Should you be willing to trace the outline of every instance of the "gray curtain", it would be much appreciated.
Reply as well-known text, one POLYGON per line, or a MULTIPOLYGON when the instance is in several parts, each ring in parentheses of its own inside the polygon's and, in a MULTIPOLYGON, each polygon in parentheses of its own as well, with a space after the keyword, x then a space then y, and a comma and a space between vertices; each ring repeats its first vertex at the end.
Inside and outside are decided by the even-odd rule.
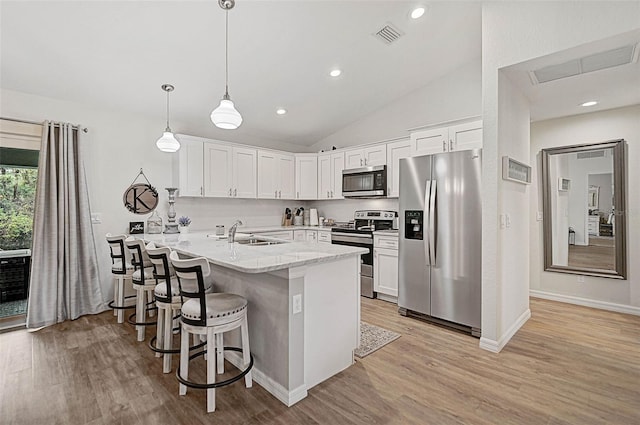
POLYGON ((46 121, 43 126, 42 145, 40 153, 33 233, 32 262, 27 317, 27 327, 34 328, 51 325, 69 319, 76 319, 82 315, 96 313, 104 310, 98 272, 97 259, 90 214, 88 191, 83 164, 81 132, 74 130, 70 124, 57 124, 46 121))

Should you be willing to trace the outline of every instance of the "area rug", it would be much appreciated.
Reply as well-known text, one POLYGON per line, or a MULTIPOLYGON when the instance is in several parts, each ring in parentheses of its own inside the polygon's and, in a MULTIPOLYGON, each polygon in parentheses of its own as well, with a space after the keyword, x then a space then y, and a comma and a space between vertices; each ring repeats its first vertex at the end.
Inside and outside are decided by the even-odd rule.
POLYGON ((360 329, 360 346, 356 349, 354 353, 357 357, 362 358, 368 355, 395 340, 401 336, 399 333, 393 332, 383 328, 363 322, 361 322, 360 329))

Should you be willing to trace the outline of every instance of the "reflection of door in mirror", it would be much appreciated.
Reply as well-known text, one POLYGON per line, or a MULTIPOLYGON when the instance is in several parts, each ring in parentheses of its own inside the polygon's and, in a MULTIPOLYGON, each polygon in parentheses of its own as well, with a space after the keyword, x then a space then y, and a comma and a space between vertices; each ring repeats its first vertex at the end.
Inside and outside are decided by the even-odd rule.
POLYGON ((614 154, 620 154, 614 142, 593 145, 548 149, 544 151, 545 173, 545 251, 545 269, 550 270, 567 270, 611 274, 619 273, 616 252, 616 238, 614 212, 614 199, 621 195, 615 193, 614 179, 622 177, 615 174, 619 171, 614 169, 614 165, 619 166, 614 154), (562 186, 562 181, 570 181, 570 185, 562 186))

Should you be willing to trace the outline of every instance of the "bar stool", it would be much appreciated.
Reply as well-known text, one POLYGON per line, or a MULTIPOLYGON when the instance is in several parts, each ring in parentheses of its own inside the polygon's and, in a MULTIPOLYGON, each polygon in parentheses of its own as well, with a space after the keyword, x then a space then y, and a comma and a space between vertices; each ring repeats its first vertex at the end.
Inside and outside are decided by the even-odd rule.
POLYGON ((173 343, 173 321, 179 317, 182 304, 177 279, 175 276, 175 271, 169 261, 170 248, 166 247, 156 247, 153 241, 146 246, 147 254, 153 264, 154 272, 154 277, 156 281, 154 292, 158 314, 157 320, 158 322, 156 336, 151 339, 148 346, 156 353, 156 357, 163 356, 163 373, 169 373, 171 370, 171 354, 177 354, 181 351, 178 349, 172 349, 173 343))
POLYGON ((114 316, 117 316, 117 323, 123 323, 124 319, 124 310, 134 308, 134 305, 129 306, 125 306, 125 299, 132 298, 135 296, 125 296, 125 281, 131 281, 134 268, 131 264, 126 261, 126 255, 124 245, 126 235, 112 235, 108 232, 105 237, 109 245, 112 265, 112 272, 114 280, 114 294, 113 301, 109 302, 108 306, 114 310, 114 316))
POLYGON ((145 327, 158 324, 154 321, 146 322, 146 314, 149 310, 149 317, 153 316, 155 309, 153 298, 156 284, 156 280, 153 276, 153 265, 147 254, 143 241, 129 236, 124 242, 131 254, 131 262, 136 269, 132 274, 132 279, 133 287, 136 291, 136 312, 129 316, 128 322, 136 327, 137 333, 137 341, 144 341, 145 337, 145 327), (149 300, 147 302, 147 295, 149 300))
POLYGON ((250 353, 247 318, 247 300, 239 295, 227 293, 206 293, 204 280, 210 273, 209 262, 204 258, 199 258, 180 260, 176 252, 171 252, 170 259, 179 281, 181 296, 186 299, 181 309, 181 340, 180 365, 176 373, 177 378, 180 383, 179 394, 185 395, 188 387, 207 390, 207 412, 215 412, 215 389, 236 382, 244 377, 246 388, 252 388, 252 377, 253 357, 250 353), (224 372, 224 351, 234 351, 241 352, 245 369, 235 376, 223 381, 215 382, 216 362, 219 375, 224 372), (189 360, 203 354, 208 354, 206 359, 207 367, 207 384, 188 381, 189 360), (206 350, 189 356, 189 334, 206 335, 206 350), (242 348, 223 346, 223 334, 237 328, 241 330, 242 348))

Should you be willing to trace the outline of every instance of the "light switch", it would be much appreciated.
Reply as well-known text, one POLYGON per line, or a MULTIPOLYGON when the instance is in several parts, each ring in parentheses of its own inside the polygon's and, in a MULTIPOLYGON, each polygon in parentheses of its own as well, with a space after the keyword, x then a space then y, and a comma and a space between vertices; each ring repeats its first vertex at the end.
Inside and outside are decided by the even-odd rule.
POLYGON ((102 214, 100 213, 92 213, 91 216, 91 223, 94 224, 101 224, 102 222, 102 214))
POLYGON ((538 211, 536 215, 536 220, 539 221, 543 221, 543 212, 539 211, 538 211))

